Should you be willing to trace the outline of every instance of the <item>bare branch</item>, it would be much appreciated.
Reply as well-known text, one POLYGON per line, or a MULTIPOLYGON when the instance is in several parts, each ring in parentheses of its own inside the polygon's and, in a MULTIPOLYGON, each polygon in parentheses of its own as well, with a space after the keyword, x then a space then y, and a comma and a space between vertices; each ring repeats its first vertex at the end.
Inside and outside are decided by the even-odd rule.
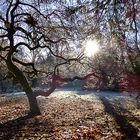
POLYGON ((36 97, 39 96, 48 96, 55 90, 57 86, 56 83, 57 79, 56 75, 52 75, 52 81, 51 86, 46 92, 41 90, 35 90, 34 93, 36 97))
POLYGON ((0 14, 0 20, 2 20, 3 22, 7 22, 6 21, 0 14))
POLYGON ((13 0, 9 2, 9 5, 6 12, 6 21, 9 22, 9 13, 12 6, 12 4, 13 0))
POLYGON ((4 27, 0 27, 0 30, 4 30, 7 31, 4 27))
POLYGON ((7 34, 5 35, 0 35, 0 38, 4 38, 8 36, 7 34))
POLYGON ((0 51, 5 51, 9 49, 11 48, 9 46, 5 46, 5 47, 0 46, 0 51))
POLYGON ((0 58, 5 61, 7 61, 4 57, 0 55, 0 58))
POLYGON ((31 16, 31 14, 27 13, 20 13, 15 15, 14 16, 14 17, 23 16, 31 16))
POLYGON ((31 50, 30 46, 26 43, 24 42, 20 42, 18 43, 14 46, 16 50, 19 46, 25 46, 30 50, 31 50))
POLYGON ((63 78, 58 75, 56 75, 57 79, 58 80, 66 82, 71 82, 75 80, 84 80, 92 76, 100 80, 102 78, 96 74, 94 72, 92 73, 91 73, 83 77, 76 76, 72 78, 63 78))
POLYGON ((19 0, 16 0, 16 2, 13 9, 12 9, 10 13, 11 15, 11 24, 14 25, 14 20, 15 16, 14 18, 14 13, 17 8, 19 4, 19 0))
POLYGON ((27 36, 31 38, 31 37, 30 33, 25 30, 24 28, 20 27, 16 27, 16 29, 14 30, 19 31, 23 33, 27 36))
POLYGON ((12 58, 13 61, 18 63, 24 66, 32 66, 33 69, 36 74, 37 74, 38 71, 35 69, 34 63, 26 63, 19 60, 13 57, 12 58))
POLYGON ((18 3, 25 6, 29 6, 30 7, 39 13, 42 17, 46 18, 46 16, 43 16, 45 15, 41 13, 37 8, 32 5, 26 3, 20 2, 18 3))

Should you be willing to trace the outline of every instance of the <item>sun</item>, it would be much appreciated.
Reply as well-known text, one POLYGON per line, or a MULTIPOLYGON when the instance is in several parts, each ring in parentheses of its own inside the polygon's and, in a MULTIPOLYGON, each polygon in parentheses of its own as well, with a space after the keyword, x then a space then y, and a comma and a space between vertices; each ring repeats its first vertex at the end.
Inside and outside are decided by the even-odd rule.
POLYGON ((85 53, 87 57, 91 57, 92 56, 99 51, 99 45, 97 41, 95 40, 90 40, 86 41, 86 42, 84 46, 85 46, 85 53))

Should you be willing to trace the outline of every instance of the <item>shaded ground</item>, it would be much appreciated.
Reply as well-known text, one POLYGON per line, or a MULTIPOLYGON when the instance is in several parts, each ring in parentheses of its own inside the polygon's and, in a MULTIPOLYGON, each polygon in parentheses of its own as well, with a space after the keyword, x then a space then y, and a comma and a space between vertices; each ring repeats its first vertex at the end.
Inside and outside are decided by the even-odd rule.
POLYGON ((28 108, 27 100, 25 96, 5 97, 0 97, 0 140, 6 140, 10 139, 19 140, 27 139, 36 140, 97 140, 120 140, 118 139, 127 140, 138 140, 140 137, 140 111, 137 107, 137 103, 135 99, 130 97, 124 96, 118 93, 99 93, 76 91, 62 91, 58 90, 47 98, 39 97, 38 102, 42 111, 42 115, 34 117, 27 116, 28 108))

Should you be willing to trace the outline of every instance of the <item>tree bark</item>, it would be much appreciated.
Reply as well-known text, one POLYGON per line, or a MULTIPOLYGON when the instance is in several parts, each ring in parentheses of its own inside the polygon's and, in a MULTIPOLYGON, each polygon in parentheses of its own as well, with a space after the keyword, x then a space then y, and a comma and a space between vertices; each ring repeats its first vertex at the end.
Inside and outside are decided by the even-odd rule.
POLYGON ((37 101, 36 96, 35 96, 31 87, 28 82, 28 81, 22 71, 15 65, 13 63, 11 59, 11 55, 10 54, 7 58, 8 61, 6 62, 7 64, 7 66, 10 71, 17 79, 20 83, 23 88, 23 89, 25 92, 27 96, 29 103, 30 110, 30 114, 34 115, 38 115, 41 114, 40 111, 37 101))

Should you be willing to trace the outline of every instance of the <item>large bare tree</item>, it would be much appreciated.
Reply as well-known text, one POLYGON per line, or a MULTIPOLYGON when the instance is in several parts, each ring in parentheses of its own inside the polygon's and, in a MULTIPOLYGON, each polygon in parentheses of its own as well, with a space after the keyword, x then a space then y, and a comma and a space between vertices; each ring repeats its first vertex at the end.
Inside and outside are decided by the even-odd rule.
MULTIPOLYGON (((46 2, 44 3, 37 1, 15 0, 2 0, 0 3, 1 7, 0 16, 0 38, 5 41, 7 41, 5 45, 0 46, 0 51, 5 53, 1 53, 0 56, 1 59, 6 62, 7 67, 11 74, 18 80, 21 85, 27 96, 29 101, 30 111, 31 114, 41 114, 38 106, 36 97, 40 95, 47 96, 53 92, 56 87, 56 83, 58 80, 65 81, 72 81, 76 79, 84 79, 88 76, 80 77, 77 76, 72 78, 62 78, 58 75, 56 73, 59 67, 63 65, 69 65, 73 61, 79 62, 83 55, 77 53, 73 59, 71 55, 67 55, 62 52, 69 52, 70 45, 71 41, 73 45, 76 38, 78 34, 78 32, 74 24, 70 25, 75 20, 70 21, 66 17, 67 14, 74 14, 80 7, 71 13, 71 11, 66 11, 64 6, 63 6, 56 2, 57 7, 46 2), (34 54, 35 50, 39 50, 44 56, 43 52, 45 49, 55 58, 58 60, 54 67, 53 71, 49 72, 52 76, 52 83, 50 88, 47 92, 41 91, 33 91, 24 73, 28 73, 33 75, 37 75, 41 70, 36 68, 35 60, 31 61, 27 56, 31 54, 34 54), (28 67, 29 69, 27 72, 23 67, 28 67), (60 46, 62 50, 60 52, 60 46), (23 55, 26 53, 27 55, 23 55), (25 56, 25 58, 22 57, 25 56)), ((45 72, 47 73, 47 69, 45 72)))
POLYGON ((61 1, 43 0, 33 0, 29 1, 25 0, 0 0, 0 39, 6 43, 0 46, 0 59, 6 62, 7 67, 10 72, 20 83, 27 96, 29 101, 30 111, 33 114, 41 114, 38 106, 36 97, 39 95, 48 96, 56 89, 57 81, 72 81, 76 79, 83 80, 90 76, 94 76, 100 78, 94 73, 87 73, 82 77, 77 76, 69 78, 64 78, 59 75, 59 68, 65 65, 65 66, 69 65, 74 62, 81 64, 83 64, 85 59, 83 59, 83 53, 78 51, 81 43, 86 38, 96 39, 100 41, 100 46, 115 46, 119 48, 121 53, 119 54, 122 58, 123 61, 125 56, 124 56, 129 49, 131 50, 136 49, 138 55, 139 53, 139 45, 138 34, 140 30, 138 23, 140 14, 136 9, 139 5, 139 1, 130 0, 131 6, 129 7, 127 0, 122 1, 118 0, 90 0, 84 1, 80 0, 76 1, 67 1, 59 0, 61 1), (52 76, 52 83, 50 88, 47 92, 41 91, 33 91, 27 79, 26 74, 27 73, 31 75, 36 75, 41 72, 44 72, 52 76), (53 68, 54 69, 48 70, 49 65, 45 70, 43 70, 37 67, 37 62, 41 57, 45 57, 47 54, 47 58, 53 58, 54 63, 53 68), (129 39, 129 35, 131 32, 131 29, 135 30, 133 31, 134 38, 129 39), (128 26, 131 28, 130 30, 128 26), (132 40, 132 42, 128 41, 132 40))

